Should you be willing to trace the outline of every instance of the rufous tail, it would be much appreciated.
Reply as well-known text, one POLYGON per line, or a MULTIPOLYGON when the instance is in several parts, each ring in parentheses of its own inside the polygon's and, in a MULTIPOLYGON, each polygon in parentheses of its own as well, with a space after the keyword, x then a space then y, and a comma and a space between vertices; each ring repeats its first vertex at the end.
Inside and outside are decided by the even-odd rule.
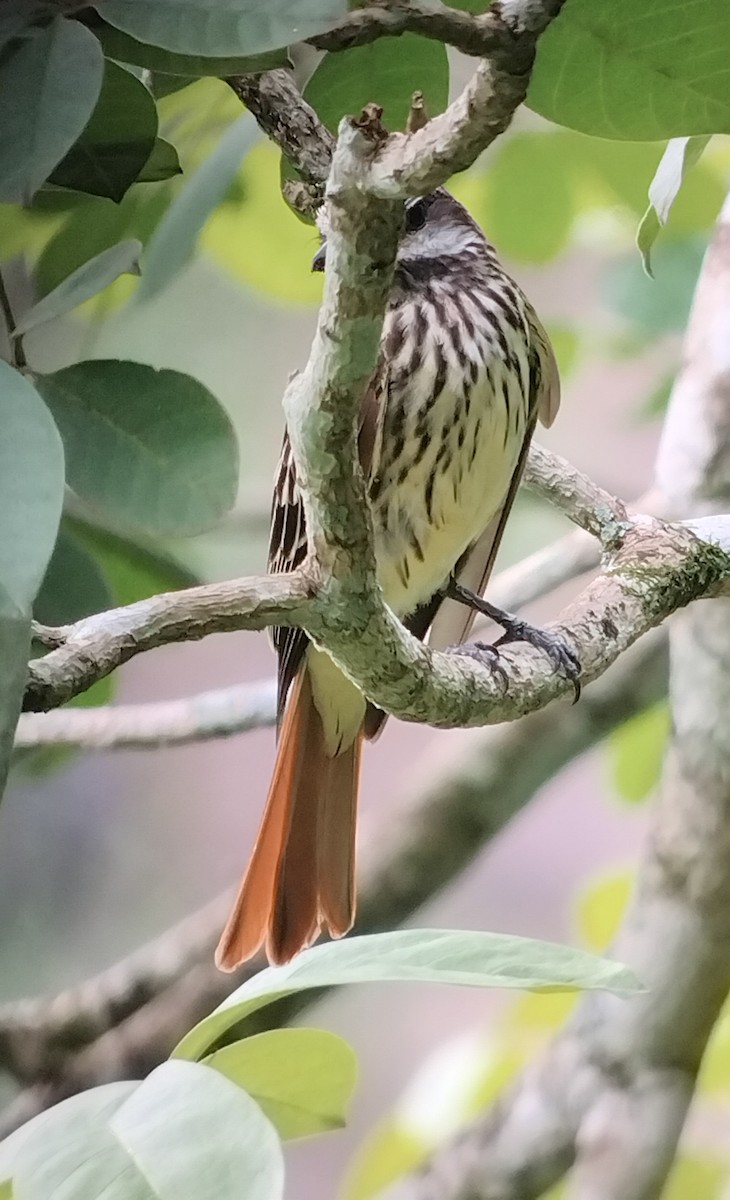
POLYGON ((343 936, 353 925, 355 904, 354 869, 356 813, 362 733, 358 734, 349 748, 332 758, 326 754, 322 721, 313 701, 309 675, 305 665, 295 679, 285 712, 271 786, 253 853, 231 914, 216 950, 216 965, 223 970, 232 970, 248 959, 264 944, 271 963, 282 964, 313 942, 324 925, 333 937, 343 936))

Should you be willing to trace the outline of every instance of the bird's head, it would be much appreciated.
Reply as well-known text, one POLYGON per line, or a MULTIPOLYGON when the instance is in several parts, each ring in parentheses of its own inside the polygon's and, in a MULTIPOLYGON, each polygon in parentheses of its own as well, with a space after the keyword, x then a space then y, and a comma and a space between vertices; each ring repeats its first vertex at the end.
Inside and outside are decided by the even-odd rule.
MULTIPOLYGON (((465 253, 485 246, 484 235, 464 207, 444 189, 439 189, 425 196, 409 199, 405 204, 404 225, 397 256, 397 266, 407 272, 419 267, 427 270, 430 260, 459 257, 465 253)), ((326 262, 327 238, 327 217, 325 206, 316 217, 323 241, 312 261, 312 271, 324 271, 326 262)))

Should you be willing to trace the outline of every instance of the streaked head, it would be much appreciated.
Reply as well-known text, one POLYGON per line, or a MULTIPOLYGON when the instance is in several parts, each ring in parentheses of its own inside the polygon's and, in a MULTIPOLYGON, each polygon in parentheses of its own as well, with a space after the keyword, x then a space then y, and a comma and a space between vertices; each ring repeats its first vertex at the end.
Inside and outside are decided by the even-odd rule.
MULTIPOLYGON (((457 257, 477 249, 484 249, 486 241, 482 232, 464 207, 443 188, 422 197, 412 198, 406 202, 404 228, 396 260, 400 269, 407 271, 416 263, 426 267, 429 260, 457 257)), ((326 256, 326 213, 317 219, 324 240, 312 262, 312 271, 324 271, 326 256)))

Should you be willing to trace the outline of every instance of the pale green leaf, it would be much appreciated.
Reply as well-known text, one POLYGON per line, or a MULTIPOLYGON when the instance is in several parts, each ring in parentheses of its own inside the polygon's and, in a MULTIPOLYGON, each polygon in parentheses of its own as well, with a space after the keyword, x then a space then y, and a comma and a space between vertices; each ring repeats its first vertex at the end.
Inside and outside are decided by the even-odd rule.
POLYGON ((114 360, 85 361, 37 379, 37 385, 55 418, 65 445, 68 484, 90 507, 100 510, 113 528, 159 535, 188 535, 211 526, 232 506, 236 492, 238 468, 237 444, 229 418, 212 394, 197 380, 173 370, 157 370, 144 364, 114 360))
POLYGON ((47 1200, 51 1196, 82 1200, 104 1195, 105 1200, 233 1200, 279 1200, 283 1192, 283 1167, 280 1144, 272 1127, 253 1100, 218 1073, 198 1064, 169 1062, 156 1069, 144 1082, 111 1084, 84 1092, 50 1109, 18 1131, 8 1154, 0 1146, 0 1164, 6 1177, 10 1172, 19 1200, 47 1200))
POLYGON ((640 989, 640 984, 626 967, 571 947, 494 933, 440 930, 401 930, 396 932, 363 936, 317 946, 300 954, 287 966, 267 968, 239 988, 183 1039, 173 1053, 184 1058, 200 1058, 226 1031, 274 1000, 306 989, 367 982, 406 981, 536 990, 599 989, 631 994, 640 989))
POLYGON ((730 7, 725 0, 641 0, 568 0, 560 14, 541 37, 527 102, 539 114, 557 123, 606 139, 663 140, 674 137, 730 131, 730 7))
POLYGON ((29 611, 41 583, 54 546, 62 508, 64 471, 63 448, 53 419, 35 388, 25 377, 0 360, 0 552, 0 609, 13 615, 29 611))
POLYGON ((257 128, 252 116, 245 114, 228 129, 214 151, 192 176, 164 215, 147 245, 144 262, 144 275, 137 293, 138 301, 148 301, 166 287, 193 256, 199 235, 210 214, 223 198, 237 174, 243 159, 257 138, 257 128))
POLYGON ((158 125, 156 105, 151 92, 131 71, 106 59, 102 90, 92 116, 78 140, 51 175, 51 182, 62 187, 119 202, 144 168, 154 148, 158 125))
POLYGON ((288 46, 331 28, 348 13, 348 0, 254 0, 105 0, 99 11, 106 21, 134 38, 178 53, 207 56, 256 55, 288 46))
POLYGON ((357 1074, 357 1061, 353 1050, 343 1039, 321 1029, 292 1028, 262 1033, 223 1047, 204 1060, 205 1064, 219 1071, 251 1095, 274 1125, 282 1138, 296 1138, 342 1127, 345 1123, 347 1106, 355 1086, 357 1074))
POLYGON ((15 731, 26 681, 30 642, 31 609, 53 550, 62 508, 64 480, 63 448, 53 419, 32 384, 5 362, 0 361, 0 567, 0 796, 5 786, 15 731))
POLYGON ((104 60, 97 38, 79 22, 57 17, 46 26, 35 30, 32 36, 18 42, 3 56, 0 73, 0 202, 27 204, 84 130, 99 96, 104 70, 104 60))
POLYGON ((139 258, 142 248, 141 243, 135 239, 130 239, 113 246, 90 259, 79 267, 51 292, 40 300, 16 326, 15 334, 24 334, 35 327, 65 314, 105 288, 122 274, 139 274, 139 258))
POLYGON ((0 1178, 12 1179, 24 1153, 29 1147, 31 1158, 44 1143, 47 1132, 53 1134, 54 1126, 58 1128, 76 1122, 82 1124, 87 1120, 95 1125, 103 1122, 140 1085, 136 1080, 106 1084, 76 1095, 49 1109, 42 1112, 18 1128, 0 1142, 0 1178))
POLYGON ((651 249, 662 227, 666 224, 673 204, 679 192, 687 172, 699 159, 710 140, 708 135, 673 139, 667 146, 649 188, 649 204, 637 232, 637 243, 647 275, 652 276, 651 261, 651 249))
POLYGON ((194 77, 209 76, 224 78, 230 75, 251 74, 291 65, 285 50, 276 50, 250 58, 236 56, 214 57, 197 54, 177 54, 159 46, 140 41, 103 22, 99 22, 94 29, 107 56, 118 61, 134 64, 151 71, 169 75, 194 77))

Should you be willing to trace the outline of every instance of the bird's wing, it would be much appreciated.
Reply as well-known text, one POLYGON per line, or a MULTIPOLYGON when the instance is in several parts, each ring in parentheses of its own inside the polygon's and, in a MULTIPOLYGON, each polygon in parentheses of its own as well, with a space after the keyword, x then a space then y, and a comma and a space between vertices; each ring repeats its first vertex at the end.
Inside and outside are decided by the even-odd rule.
MULTIPOLYGON (((560 381, 556 360, 546 332, 531 306, 527 303, 526 311, 531 337, 530 409, 522 446, 506 495, 497 513, 479 538, 466 553, 456 571, 458 582, 478 595, 483 595, 493 567, 505 528, 524 470, 531 441, 538 418, 546 428, 552 424, 557 414, 560 402, 560 381)), ((455 601, 448 599, 440 603, 429 632, 428 643, 431 648, 439 650, 466 640, 476 616, 474 611, 455 601)))

